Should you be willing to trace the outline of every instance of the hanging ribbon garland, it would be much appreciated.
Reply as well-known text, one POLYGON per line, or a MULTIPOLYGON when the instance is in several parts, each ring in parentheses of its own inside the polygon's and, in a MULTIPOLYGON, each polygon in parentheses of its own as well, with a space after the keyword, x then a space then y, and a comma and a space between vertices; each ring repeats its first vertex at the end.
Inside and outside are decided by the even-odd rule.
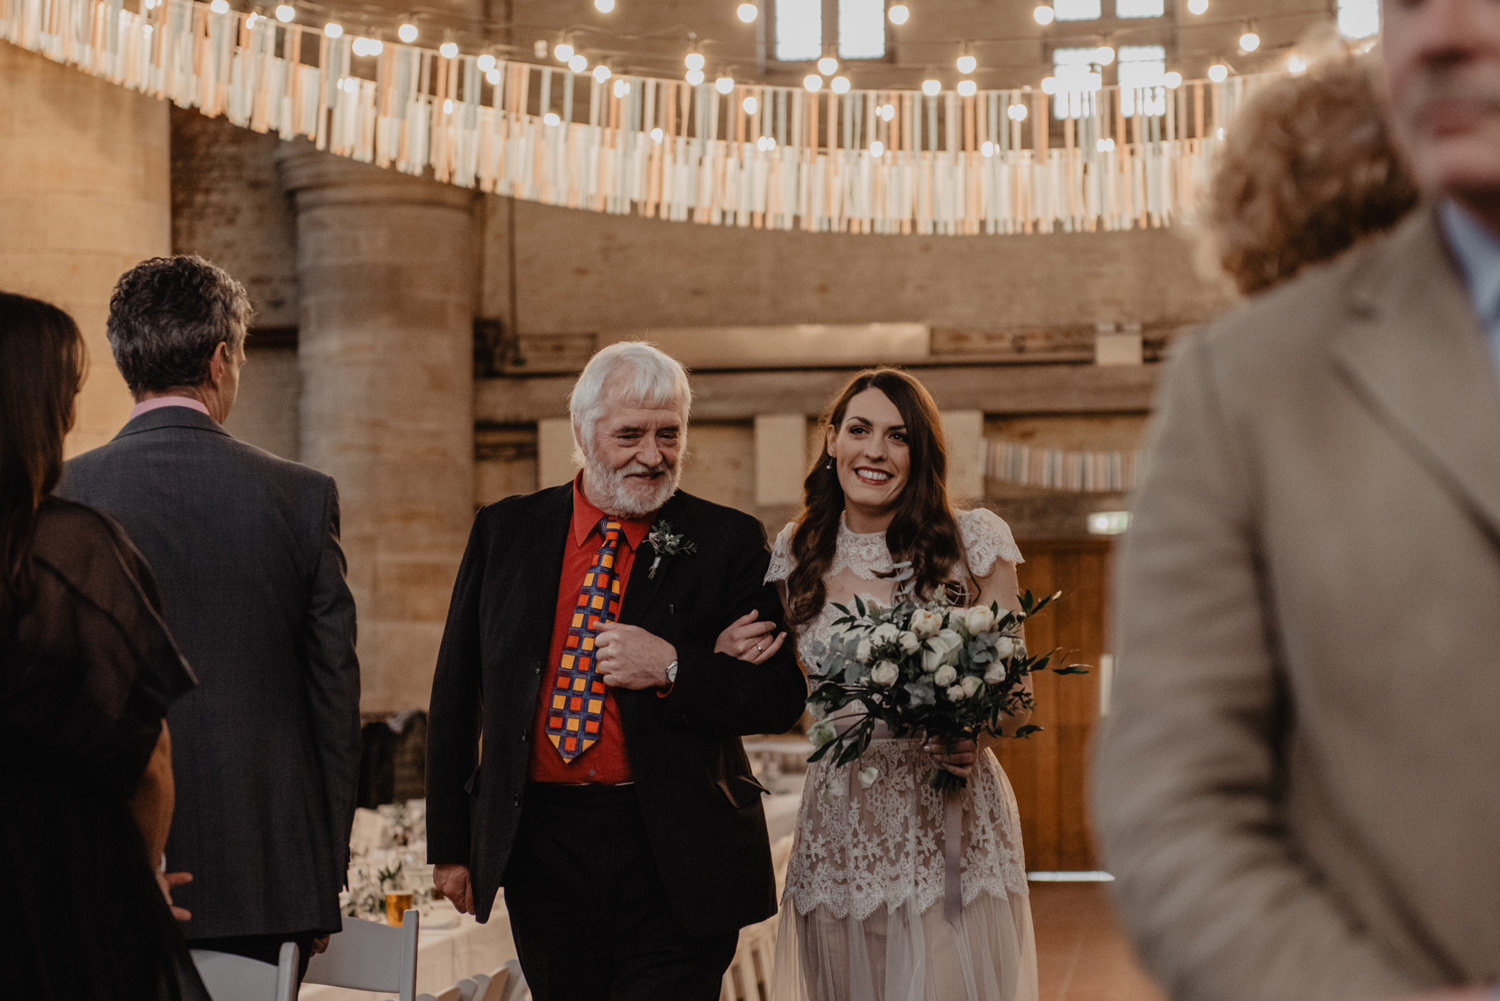
POLYGON ((1099 451, 1075 451, 1034 447, 1001 439, 989 439, 986 443, 986 477, 1015 485, 1074 492, 1128 492, 1136 486, 1142 466, 1142 454, 1139 450, 1105 452, 1099 451))
POLYGON ((504 61, 482 74, 475 57, 387 42, 376 56, 357 56, 353 38, 185 0, 164 0, 143 14, 124 9, 122 0, 0 0, 0 39, 107 81, 288 140, 306 136, 321 150, 414 175, 430 169, 439 181, 553 205, 708 224, 818 232, 962 235, 1114 230, 1171 225, 1192 207, 1230 114, 1260 78, 1250 77, 1124 92, 1114 87, 1058 97, 1067 112, 1061 145, 1053 144, 1054 100, 1039 90, 1005 90, 931 96, 903 91, 807 92, 801 89, 739 84, 723 95, 712 84, 620 75, 603 82, 558 68, 504 61))

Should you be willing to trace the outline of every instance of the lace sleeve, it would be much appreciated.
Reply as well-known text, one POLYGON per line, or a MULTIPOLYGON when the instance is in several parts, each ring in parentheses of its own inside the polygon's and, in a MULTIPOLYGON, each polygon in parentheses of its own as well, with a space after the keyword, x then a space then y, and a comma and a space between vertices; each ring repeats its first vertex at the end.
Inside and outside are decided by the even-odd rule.
POLYGON ((792 539, 795 532, 795 523, 788 523, 779 533, 773 543, 770 563, 765 578, 767 584, 786 580, 794 568, 791 550, 792 539))
POLYGON ((970 511, 960 513, 957 520, 970 571, 977 577, 987 577, 993 570, 997 559, 1016 564, 1024 562, 1007 523, 991 510, 978 508, 970 511))

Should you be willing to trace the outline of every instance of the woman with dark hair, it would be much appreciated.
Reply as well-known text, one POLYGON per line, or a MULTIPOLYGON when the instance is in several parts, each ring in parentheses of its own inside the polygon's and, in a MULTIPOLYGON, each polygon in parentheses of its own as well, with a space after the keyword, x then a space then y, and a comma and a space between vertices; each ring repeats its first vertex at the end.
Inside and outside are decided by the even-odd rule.
POLYGON ((112 521, 94 510, 50 496, 61 472, 64 435, 71 426, 83 371, 83 348, 77 327, 63 311, 34 299, 0 292, 0 754, 8 764, 6 809, 0 811, 0 860, 10 892, 6 908, 20 920, 8 922, 0 961, 11 995, 30 999, 107 1001, 208 1000, 168 908, 166 879, 157 871, 173 807, 169 740, 163 721, 166 706, 195 683, 161 620, 150 570, 112 521))
MULTIPOLYGON (((1015 798, 992 752, 971 742, 949 747, 916 738, 893 739, 887 731, 854 764, 835 768, 827 760, 809 766, 787 878, 773 996, 782 1001, 1035 1000, 1037 992, 1035 951, 1015 798), (944 915, 944 799, 929 783, 935 766, 965 777, 960 845, 962 913, 952 924, 944 915)), ((905 584, 921 600, 944 594, 958 606, 997 603, 1015 609, 1019 553, 1006 523, 985 508, 954 514, 946 490, 947 456, 936 405, 919 381, 895 369, 861 372, 841 391, 824 418, 824 448, 805 481, 805 510, 776 538, 768 579, 782 582, 788 619, 805 651, 828 638, 839 605, 859 597, 889 605, 896 595, 896 564, 909 564, 912 573, 905 584)), ((765 636, 747 623, 720 639, 723 647, 751 661, 764 655, 765 636)), ((1010 733, 1026 720, 1010 720, 1010 733)))

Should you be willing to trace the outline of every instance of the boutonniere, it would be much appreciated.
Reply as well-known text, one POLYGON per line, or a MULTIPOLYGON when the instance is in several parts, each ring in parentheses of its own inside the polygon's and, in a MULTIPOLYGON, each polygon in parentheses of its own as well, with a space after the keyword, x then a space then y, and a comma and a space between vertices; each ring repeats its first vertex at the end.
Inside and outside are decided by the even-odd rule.
POLYGON ((689 555, 697 552, 697 544, 687 539, 682 535, 674 533, 669 522, 662 520, 658 520, 646 540, 654 549, 655 557, 648 572, 648 579, 653 579, 663 558, 680 554, 689 555))

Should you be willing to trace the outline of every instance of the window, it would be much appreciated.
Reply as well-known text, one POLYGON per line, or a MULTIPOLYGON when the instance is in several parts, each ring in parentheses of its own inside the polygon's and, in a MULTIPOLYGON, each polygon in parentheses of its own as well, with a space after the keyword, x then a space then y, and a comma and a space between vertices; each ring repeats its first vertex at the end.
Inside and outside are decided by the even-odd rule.
POLYGON ((1056 90, 1053 103, 1055 117, 1059 119, 1086 117, 1094 113, 1095 93, 1100 89, 1102 82, 1097 62, 1099 57, 1097 47, 1081 48, 1058 48, 1053 51, 1054 75, 1056 90))
POLYGON ((1098 20, 1102 15, 1101 0, 1054 0, 1053 5, 1057 21, 1098 20))
POLYGON ((1116 0, 1116 16, 1120 18, 1144 18, 1161 17, 1165 14, 1164 0, 1116 0))
POLYGON ((1139 101, 1141 114, 1152 116, 1164 115, 1166 110, 1165 80, 1166 66, 1164 46, 1138 45, 1121 47, 1118 51, 1118 83, 1121 89, 1121 107, 1124 117, 1134 116, 1139 101))
POLYGON ((1337 22, 1339 31, 1344 37, 1358 39, 1376 36, 1380 28, 1380 7, 1379 0, 1338 0, 1337 9, 1337 22))
POLYGON ((843 59, 879 59, 886 55, 885 0, 837 0, 836 15, 832 24, 825 23, 823 0, 776 0, 774 7, 775 52, 777 60, 789 62, 816 60, 828 50, 836 51, 843 59))

